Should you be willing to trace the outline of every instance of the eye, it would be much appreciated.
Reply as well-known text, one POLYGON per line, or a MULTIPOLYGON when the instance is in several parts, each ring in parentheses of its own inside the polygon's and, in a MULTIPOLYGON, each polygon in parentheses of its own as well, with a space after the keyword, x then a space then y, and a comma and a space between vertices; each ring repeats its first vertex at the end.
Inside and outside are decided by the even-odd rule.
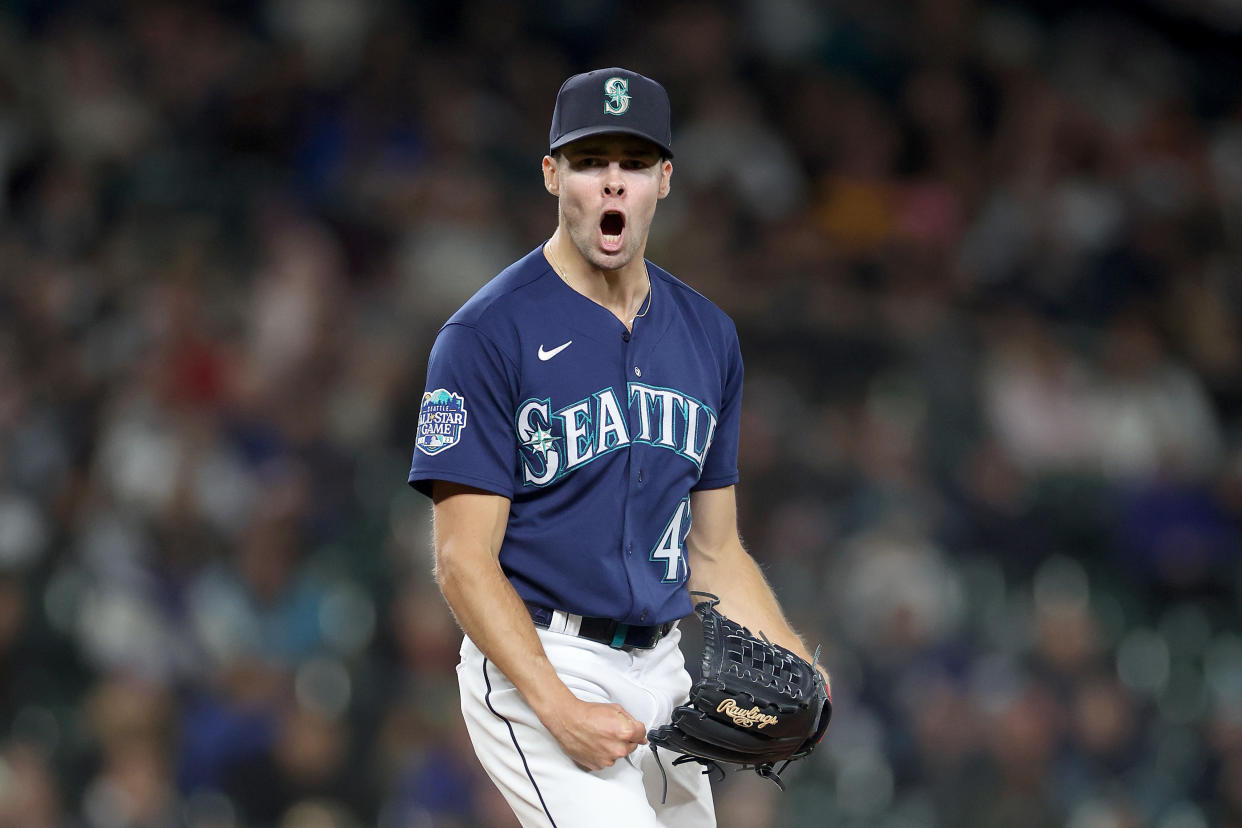
POLYGON ((622 166, 624 169, 637 171, 649 168, 655 162, 642 158, 636 158, 634 159, 628 159, 622 162, 622 166))

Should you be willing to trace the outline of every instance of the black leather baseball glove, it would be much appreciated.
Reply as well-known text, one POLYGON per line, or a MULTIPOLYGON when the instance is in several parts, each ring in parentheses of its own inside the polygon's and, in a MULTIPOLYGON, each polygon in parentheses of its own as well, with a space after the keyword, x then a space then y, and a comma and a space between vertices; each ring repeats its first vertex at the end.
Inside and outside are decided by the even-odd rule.
POLYGON ((674 765, 695 760, 707 766, 705 771, 720 770, 719 763, 733 763, 753 770, 784 788, 774 764, 783 762, 780 772, 792 761, 809 755, 823 736, 831 716, 831 699, 823 677, 815 666, 786 649, 753 634, 715 609, 720 600, 712 594, 691 593, 709 599, 696 604, 695 611, 703 623, 704 647, 701 678, 692 687, 687 702, 674 710, 671 722, 648 732, 648 741, 655 749, 662 748, 681 753, 674 765))

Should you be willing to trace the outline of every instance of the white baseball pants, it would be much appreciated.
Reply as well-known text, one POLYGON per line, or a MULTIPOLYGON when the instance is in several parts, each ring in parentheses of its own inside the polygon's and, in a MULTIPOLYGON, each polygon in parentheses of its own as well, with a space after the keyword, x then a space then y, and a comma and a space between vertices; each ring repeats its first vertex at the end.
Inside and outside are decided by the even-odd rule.
MULTIPOLYGON (((463 641, 458 671, 462 709, 467 729, 481 763, 526 828, 713 828, 716 824, 709 780, 697 762, 673 766, 675 755, 661 754, 668 789, 649 745, 643 745, 611 767, 591 773, 577 766, 544 727, 516 688, 467 638, 463 641)), ((675 629, 650 650, 623 651, 565 633, 538 629, 545 651, 563 681, 578 698, 588 701, 617 703, 648 728, 669 722, 673 708, 685 701, 691 684, 678 643, 681 633, 675 629)))

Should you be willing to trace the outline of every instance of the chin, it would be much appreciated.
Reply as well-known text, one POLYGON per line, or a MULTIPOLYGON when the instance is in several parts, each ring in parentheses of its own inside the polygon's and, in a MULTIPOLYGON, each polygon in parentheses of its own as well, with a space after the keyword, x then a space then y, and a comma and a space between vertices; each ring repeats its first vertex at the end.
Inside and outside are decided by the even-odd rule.
POLYGON ((635 252, 624 250, 613 254, 596 253, 591 258, 591 262, 593 266, 601 270, 607 270, 614 271, 622 269, 630 263, 635 257, 635 252))

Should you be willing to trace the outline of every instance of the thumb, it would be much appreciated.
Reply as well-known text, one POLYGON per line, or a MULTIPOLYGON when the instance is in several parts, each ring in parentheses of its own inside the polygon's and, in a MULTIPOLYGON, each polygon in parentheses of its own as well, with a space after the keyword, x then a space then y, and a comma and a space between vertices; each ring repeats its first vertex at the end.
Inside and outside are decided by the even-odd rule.
POLYGON ((630 727, 630 736, 629 741, 635 742, 642 744, 646 744, 646 728, 644 724, 636 719, 626 711, 623 711, 630 727))

